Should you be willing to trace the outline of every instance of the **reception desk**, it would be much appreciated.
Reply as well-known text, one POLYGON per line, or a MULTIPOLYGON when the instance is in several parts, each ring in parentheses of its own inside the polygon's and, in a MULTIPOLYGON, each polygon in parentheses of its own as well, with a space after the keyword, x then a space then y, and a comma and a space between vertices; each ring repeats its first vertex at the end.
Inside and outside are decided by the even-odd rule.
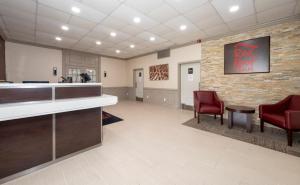
POLYGON ((102 107, 116 104, 118 100, 116 96, 102 95, 101 84, 97 83, 88 83, 86 84, 0 84, 0 183, 14 178, 51 164, 85 150, 101 145, 102 141, 102 107))

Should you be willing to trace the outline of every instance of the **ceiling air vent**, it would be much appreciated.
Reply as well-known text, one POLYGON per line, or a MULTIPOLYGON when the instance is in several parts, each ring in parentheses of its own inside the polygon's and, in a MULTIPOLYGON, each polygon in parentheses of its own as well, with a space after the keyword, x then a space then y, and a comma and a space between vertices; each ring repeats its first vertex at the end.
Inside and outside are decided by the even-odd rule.
POLYGON ((160 59, 170 57, 170 49, 166 49, 164 50, 158 51, 157 54, 157 58, 160 59))

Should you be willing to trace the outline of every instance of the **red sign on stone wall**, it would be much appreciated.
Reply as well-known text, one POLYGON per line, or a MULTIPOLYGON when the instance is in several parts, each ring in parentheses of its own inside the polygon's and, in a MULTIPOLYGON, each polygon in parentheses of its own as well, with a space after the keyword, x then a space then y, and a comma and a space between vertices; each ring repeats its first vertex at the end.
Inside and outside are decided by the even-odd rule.
POLYGON ((255 73, 259 73, 270 72, 270 37, 261 37, 263 38, 258 38, 239 42, 235 43, 228 44, 224 46, 224 74, 232 74, 255 73))

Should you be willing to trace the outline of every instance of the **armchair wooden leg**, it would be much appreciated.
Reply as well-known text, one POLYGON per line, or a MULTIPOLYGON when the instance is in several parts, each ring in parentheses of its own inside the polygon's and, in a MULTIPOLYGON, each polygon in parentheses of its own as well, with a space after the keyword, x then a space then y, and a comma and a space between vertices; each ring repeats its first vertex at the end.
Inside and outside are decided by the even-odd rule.
POLYGON ((215 120, 217 118, 215 114, 214 117, 215 120))
POLYGON ((196 110, 194 110, 194 118, 198 117, 196 115, 196 110))
POLYGON ((288 146, 292 146, 292 141, 293 143, 292 139, 293 141, 293 135, 292 130, 287 130, 287 136, 288 142, 288 146))
POLYGON ((200 114, 198 112, 198 125, 200 122, 200 114))
POLYGON ((264 122, 261 118, 260 123, 260 131, 263 132, 264 132, 264 122))
POLYGON ((221 114, 221 125, 223 125, 223 114, 221 114))

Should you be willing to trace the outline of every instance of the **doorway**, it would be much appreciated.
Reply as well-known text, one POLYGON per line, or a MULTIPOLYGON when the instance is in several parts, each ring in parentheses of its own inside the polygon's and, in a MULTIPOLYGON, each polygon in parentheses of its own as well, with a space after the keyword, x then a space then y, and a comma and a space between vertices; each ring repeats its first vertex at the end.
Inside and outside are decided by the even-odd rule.
POLYGON ((134 70, 134 81, 135 89, 136 101, 143 101, 143 97, 144 81, 144 73, 143 69, 138 69, 134 70))
POLYGON ((180 97, 181 107, 182 109, 186 109, 193 110, 193 91, 199 90, 200 84, 200 62, 198 61, 196 62, 186 63, 180 64, 180 90, 180 97))

